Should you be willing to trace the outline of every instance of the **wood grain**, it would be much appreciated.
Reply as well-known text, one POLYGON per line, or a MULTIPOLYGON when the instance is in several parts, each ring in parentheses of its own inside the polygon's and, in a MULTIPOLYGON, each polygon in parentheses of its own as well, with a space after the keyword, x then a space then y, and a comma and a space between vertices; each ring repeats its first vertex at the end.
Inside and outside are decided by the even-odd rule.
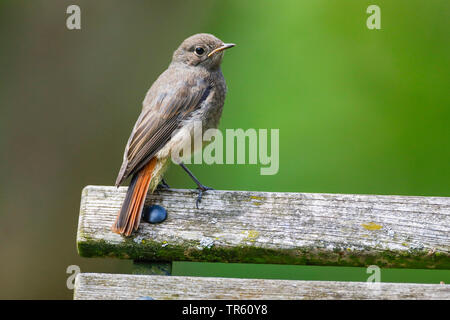
POLYGON ((377 265, 381 267, 434 268, 450 269, 450 198, 435 197, 299 193, 256 192, 252 191, 207 191, 198 210, 195 206, 196 193, 192 190, 169 190, 148 195, 146 204, 160 204, 168 210, 168 219, 163 223, 154 225, 143 222, 133 237, 125 238, 112 232, 111 227, 125 195, 126 187, 88 186, 83 191, 80 211, 77 242, 80 255, 87 257, 109 256, 113 257, 159 261, 205 261, 357 266, 377 265))
POLYGON ((163 299, 197 299, 201 300, 214 299, 274 299, 278 300, 285 299, 446 299, 450 299, 450 285, 436 284, 388 283, 346 282, 318 281, 275 280, 193 277, 169 276, 129 275, 117 274, 94 274, 86 273, 77 275, 75 282, 74 299, 79 300, 93 300, 100 299, 107 300, 126 299, 130 300, 135 299, 151 298, 156 300, 163 299))

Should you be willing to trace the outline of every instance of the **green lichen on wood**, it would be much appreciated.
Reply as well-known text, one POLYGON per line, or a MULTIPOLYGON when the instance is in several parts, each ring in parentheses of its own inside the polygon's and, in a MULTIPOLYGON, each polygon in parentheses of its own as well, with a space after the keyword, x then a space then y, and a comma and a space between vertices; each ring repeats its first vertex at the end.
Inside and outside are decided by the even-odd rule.
POLYGON ((312 248, 276 249, 270 249, 247 245, 234 247, 213 246, 209 248, 199 248, 199 241, 186 242, 182 245, 157 242, 150 240, 146 240, 135 242, 133 238, 128 238, 120 243, 110 243, 103 240, 85 238, 77 243, 79 255, 85 257, 112 257, 126 259, 167 262, 176 261, 215 262, 277 264, 335 266, 352 266, 357 267, 375 265, 380 267, 450 269, 450 257, 446 254, 431 254, 425 250, 393 251, 375 251, 370 249, 358 251, 339 248, 331 250, 312 248))

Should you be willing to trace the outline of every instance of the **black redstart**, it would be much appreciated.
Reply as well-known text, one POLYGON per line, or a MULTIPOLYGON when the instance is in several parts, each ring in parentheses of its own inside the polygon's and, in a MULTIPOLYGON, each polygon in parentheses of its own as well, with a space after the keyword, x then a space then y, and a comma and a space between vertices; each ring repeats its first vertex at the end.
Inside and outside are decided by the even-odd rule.
MULTIPOLYGON (((174 53, 168 69, 161 74, 148 91, 144 100, 141 113, 132 131, 125 149, 123 161, 116 182, 117 187, 128 177, 132 177, 125 199, 121 209, 112 228, 114 232, 128 236, 139 227, 143 206, 148 190, 153 192, 162 180, 162 176, 168 164, 172 151, 183 149, 183 145, 190 143, 193 137, 192 123, 201 121, 202 129, 217 128, 221 115, 227 89, 224 77, 221 71, 220 65, 223 57, 223 51, 234 46, 234 44, 227 44, 210 34, 196 34, 186 39, 174 53)), ((197 208, 203 192, 210 189, 199 182, 183 163, 179 163, 182 167, 197 184, 199 192, 197 200, 197 208)))

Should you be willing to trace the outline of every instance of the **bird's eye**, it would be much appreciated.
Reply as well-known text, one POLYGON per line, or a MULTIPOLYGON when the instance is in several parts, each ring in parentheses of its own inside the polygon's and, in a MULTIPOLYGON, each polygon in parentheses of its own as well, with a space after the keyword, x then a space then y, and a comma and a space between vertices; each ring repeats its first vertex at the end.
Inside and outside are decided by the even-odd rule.
POLYGON ((195 53, 200 56, 204 54, 205 52, 204 48, 200 47, 196 47, 195 49, 195 53))

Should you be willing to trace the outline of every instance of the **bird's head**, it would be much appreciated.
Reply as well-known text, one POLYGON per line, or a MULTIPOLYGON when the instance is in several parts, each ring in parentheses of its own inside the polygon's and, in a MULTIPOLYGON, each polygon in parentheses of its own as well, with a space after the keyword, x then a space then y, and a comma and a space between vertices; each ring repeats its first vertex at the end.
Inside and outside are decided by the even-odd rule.
POLYGON ((213 35, 203 33, 201 34, 197 34, 190 37, 183 41, 176 51, 174 52, 172 62, 185 64, 191 66, 202 66, 209 70, 213 70, 219 68, 223 55, 223 51, 236 45, 235 44, 225 43, 213 35))

